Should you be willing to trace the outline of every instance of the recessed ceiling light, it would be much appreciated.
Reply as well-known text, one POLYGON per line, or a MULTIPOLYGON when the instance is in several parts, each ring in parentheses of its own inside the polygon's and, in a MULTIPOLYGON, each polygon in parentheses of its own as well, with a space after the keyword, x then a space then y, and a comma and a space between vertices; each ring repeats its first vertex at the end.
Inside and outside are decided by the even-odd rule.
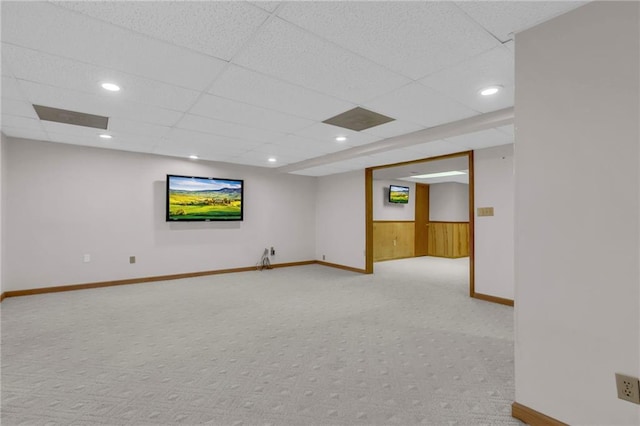
POLYGON ((444 177, 450 176, 463 175, 467 173, 460 171, 450 171, 449 172, 431 173, 432 174, 415 175, 410 177, 415 178, 420 178, 425 179, 429 178, 444 177))
POLYGON ((107 134, 100 134, 99 137, 103 139, 111 139, 112 137, 111 135, 107 134))
POLYGON ((347 140, 348 139, 344 136, 339 136, 334 139, 338 142, 343 142, 347 140))
POLYGON ((197 160, 199 157, 196 155, 189 155, 188 159, 189 158, 190 159, 197 160))
POLYGON ((268 162, 273 163, 274 163, 278 160, 274 157, 269 157, 268 160, 268 162))
POLYGON ((490 96, 495 94, 499 92, 502 88, 502 86, 490 86, 481 90, 480 93, 483 96, 490 96))
POLYGON ((106 82, 101 84, 101 87, 106 90, 115 92, 120 91, 120 87, 117 84, 113 83, 106 82))

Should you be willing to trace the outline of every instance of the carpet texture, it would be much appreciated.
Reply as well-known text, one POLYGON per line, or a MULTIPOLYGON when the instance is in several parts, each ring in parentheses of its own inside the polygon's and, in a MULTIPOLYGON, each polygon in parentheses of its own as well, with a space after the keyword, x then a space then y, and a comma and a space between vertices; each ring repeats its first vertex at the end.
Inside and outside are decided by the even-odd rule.
POLYGON ((224 425, 508 425, 521 423, 510 417, 510 404, 514 400, 513 331, 513 308, 468 298, 468 259, 422 258, 376 263, 376 274, 368 276, 315 265, 5 299, 2 305, 2 425, 95 425, 207 424, 224 425))

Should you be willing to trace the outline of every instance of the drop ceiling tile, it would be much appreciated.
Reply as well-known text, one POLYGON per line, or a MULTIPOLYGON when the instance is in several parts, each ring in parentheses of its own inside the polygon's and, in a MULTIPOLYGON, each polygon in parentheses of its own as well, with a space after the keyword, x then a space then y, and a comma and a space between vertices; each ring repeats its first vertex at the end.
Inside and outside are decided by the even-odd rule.
POLYGON ((48 136, 42 129, 32 128, 29 129, 6 126, 2 124, 1 132, 7 136, 19 138, 39 140, 44 141, 48 141, 48 136))
POLYGON ((30 129, 35 130, 42 129, 40 124, 40 120, 36 118, 31 118, 7 114, 3 110, 2 117, 2 127, 9 127, 21 129, 30 129))
POLYGON ((424 78, 420 82, 440 93, 455 100, 472 109, 483 112, 488 112, 512 106, 514 101, 514 58, 512 53, 502 45, 492 50, 481 54, 452 67, 424 78), (502 90, 493 96, 480 96, 479 91, 483 88, 496 85, 504 86, 502 90))
POLYGON ((101 139, 94 134, 81 132, 69 133, 66 128, 62 134, 50 129, 47 132, 50 141, 60 143, 77 145, 97 148, 119 150, 134 152, 148 152, 152 150, 158 141, 152 138, 138 137, 134 139, 130 139, 126 137, 119 137, 108 140, 101 139))
POLYGON ((245 152, 243 148, 228 146, 219 146, 207 140, 199 140, 191 139, 187 141, 170 140, 163 137, 153 149, 153 153, 172 156, 183 157, 187 157, 191 155, 197 155, 201 159, 213 161, 222 161, 245 152))
POLYGON ((245 164, 274 168, 299 161, 304 159, 301 155, 289 153, 281 153, 280 149, 270 144, 265 144, 254 150, 244 153, 238 155, 234 158, 233 162, 241 162, 245 164), (271 157, 275 157, 278 160, 274 163, 272 163, 267 160, 271 157))
POLYGON ((191 145, 202 147, 213 147, 228 150, 243 152, 253 149, 258 146, 262 145, 262 143, 253 141, 230 137, 174 128, 173 127, 162 139, 188 146, 191 145))
POLYGON ((251 166, 270 168, 274 168, 284 165, 281 163, 272 163, 268 162, 263 153, 262 156, 250 157, 246 154, 242 154, 238 156, 233 156, 224 161, 231 163, 251 166))
POLYGON ((2 108, 1 110, 3 114, 6 114, 18 116, 34 119, 39 119, 33 107, 29 102, 16 100, 12 99, 2 99, 2 108))
POLYGON ((286 136, 287 134, 238 124, 191 114, 185 114, 185 116, 174 126, 181 129, 190 130, 222 136, 226 136, 239 139, 245 139, 251 141, 264 143, 273 142, 286 136))
POLYGON ((224 66, 225 62, 215 58, 172 45, 126 29, 90 18, 46 2, 3 2, 2 15, 2 40, 11 44, 48 52, 55 55, 93 64, 184 87, 201 90, 207 87, 224 66))
POLYGON ((220 78, 216 80, 209 92, 218 96, 314 120, 319 121, 355 107, 357 105, 308 89, 287 83, 271 77, 236 66, 231 65, 220 78))
POLYGON ((368 134, 379 138, 384 139, 406 134, 425 129, 425 126, 418 125, 398 118, 397 120, 367 129, 363 130, 362 133, 368 134))
POLYGON ((488 129, 481 131, 462 135, 450 138, 446 138, 445 140, 453 144, 472 149, 478 149, 506 144, 513 143, 513 138, 504 133, 494 129, 488 129))
POLYGON ((506 1, 484 2, 460 1, 454 3, 477 22, 502 41, 512 40, 514 34, 587 3, 586 1, 506 1))
POLYGON ((420 156, 417 158, 429 158, 437 156, 460 152, 467 151, 469 150, 469 148, 443 140, 437 140, 421 144, 413 145, 407 149, 415 152, 420 156))
POLYGON ((109 119, 108 128, 108 132, 112 132, 125 135, 123 134, 134 136, 144 136, 152 138, 160 138, 164 136, 169 132, 171 128, 167 126, 146 123, 119 117, 114 117, 109 119))
POLYGON ((392 92, 364 104, 365 107, 379 113, 398 119, 402 119, 426 127, 430 127, 477 115, 478 112, 459 103, 417 82, 414 82, 392 92))
POLYGON ((316 123, 295 132, 295 135, 315 140, 326 145, 336 145, 342 149, 349 147, 357 146, 374 142, 382 138, 367 133, 355 131, 323 123, 316 123), (343 142, 338 142, 334 139, 339 136, 343 136, 347 138, 347 140, 343 142))
POLYGON ((290 2, 277 14, 282 18, 405 76, 416 79, 497 46, 499 42, 453 4, 448 2, 290 2))
POLYGON ((370 155, 369 158, 373 161, 375 165, 383 165, 416 160, 423 158, 421 155, 414 151, 404 148, 370 155))
POLYGON ((111 117, 120 117, 143 122, 162 125, 171 125, 179 120, 182 114, 179 112, 149 105, 130 102, 121 102, 113 97, 108 97, 82 92, 63 89, 47 85, 25 81, 19 81, 20 87, 25 91, 28 101, 33 104, 41 105, 111 117))
POLYGON ((368 60, 345 50, 278 18, 270 21, 254 40, 233 59, 235 63, 254 70, 354 103, 359 103, 375 97, 408 83, 408 79, 368 60))
POLYGON ((334 141, 320 142, 316 140, 303 137, 296 135, 287 135, 283 138, 273 142, 270 145, 276 146, 282 149, 284 152, 289 151, 298 154, 304 154, 306 159, 338 151, 349 148, 349 147, 334 141))
POLYGON ((311 124, 310 120, 279 112, 258 107, 232 100, 210 95, 204 95, 199 100, 189 111, 192 114, 259 128, 286 133, 298 130, 311 124))
POLYGON ((83 14, 159 39, 223 59, 228 61, 243 46, 270 14, 262 9, 246 2, 207 2, 203 1, 181 2, 162 1, 158 2, 114 2, 110 1, 90 2, 79 1, 75 2, 63 1, 55 4, 83 14))
POLYGON ((18 81, 15 78, 3 75, 2 78, 2 85, 0 89, 0 94, 3 100, 8 99, 19 100, 26 101, 25 97, 19 87, 18 81))
POLYGON ((264 1, 261 0, 257 1, 249 1, 249 3, 253 4, 253 5, 261 8, 270 13, 274 12, 278 6, 283 2, 279 1, 264 1))
POLYGON ((182 111, 191 106, 198 96, 199 92, 139 77, 121 72, 66 59, 36 51, 3 44, 3 50, 11 64, 16 79, 46 84, 57 87, 91 93, 107 98, 117 99, 121 102, 136 102, 148 104, 178 111, 182 111), (105 81, 117 83, 122 89, 119 93, 108 92, 101 88, 100 84, 105 81))

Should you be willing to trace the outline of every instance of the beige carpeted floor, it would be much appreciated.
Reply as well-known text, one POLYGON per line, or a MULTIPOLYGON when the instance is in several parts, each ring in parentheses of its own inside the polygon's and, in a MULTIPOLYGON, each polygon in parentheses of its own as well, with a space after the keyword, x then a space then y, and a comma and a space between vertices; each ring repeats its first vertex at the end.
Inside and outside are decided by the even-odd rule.
POLYGON ((468 259, 417 258, 376 264, 373 277, 316 265, 6 299, 2 304, 2 425, 187 424, 246 425, 496 425, 521 424, 510 416, 510 405, 514 398, 513 365, 513 308, 468 298, 468 259))

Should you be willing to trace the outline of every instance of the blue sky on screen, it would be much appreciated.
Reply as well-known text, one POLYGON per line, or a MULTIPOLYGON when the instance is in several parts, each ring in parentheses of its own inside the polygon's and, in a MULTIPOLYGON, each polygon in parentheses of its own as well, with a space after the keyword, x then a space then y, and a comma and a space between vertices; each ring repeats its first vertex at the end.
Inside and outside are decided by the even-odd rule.
POLYGON ((409 188, 407 187, 397 186, 393 186, 393 184, 390 188, 391 191, 396 192, 409 192, 409 188))
POLYGON ((186 177, 177 177, 173 176, 169 178, 169 190, 192 191, 202 191, 211 190, 209 191, 218 190, 224 188, 230 188, 237 189, 241 188, 240 182, 216 179, 210 179, 186 177))

